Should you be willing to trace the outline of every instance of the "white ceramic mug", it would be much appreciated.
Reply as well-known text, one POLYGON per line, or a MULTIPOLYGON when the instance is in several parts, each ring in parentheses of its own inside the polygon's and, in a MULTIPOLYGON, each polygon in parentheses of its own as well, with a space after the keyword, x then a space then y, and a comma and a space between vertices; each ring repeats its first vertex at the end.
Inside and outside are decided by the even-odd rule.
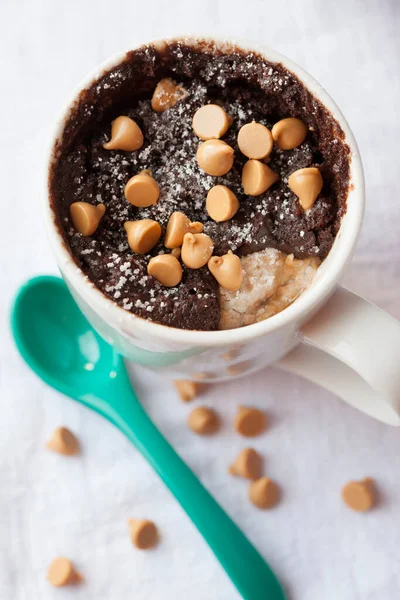
MULTIPOLYGON (((99 333, 122 354, 132 361, 154 369, 165 370, 173 378, 216 380, 229 379, 274 363, 281 368, 298 374, 325 387, 362 411, 388 424, 400 425, 400 322, 360 297, 337 285, 350 260, 360 232, 364 208, 364 177, 358 149, 351 130, 339 109, 324 89, 308 74, 294 63, 271 49, 256 47, 249 42, 239 44, 243 49, 258 52, 271 62, 279 62, 296 75, 304 84, 331 112, 342 128, 351 151, 351 179, 346 213, 331 251, 318 270, 312 285, 288 308, 266 320, 242 328, 224 331, 201 332, 177 329, 151 322, 126 311, 104 296, 88 279, 73 260, 56 226, 49 201, 47 168, 44 211, 51 242, 59 268, 71 292, 84 314, 99 333)), ((66 118, 80 91, 92 84, 95 79, 124 59, 124 53, 110 58, 87 76, 74 92, 56 125, 50 147, 47 165, 51 162, 55 140, 61 135, 66 118)), ((221 50, 229 52, 229 42, 217 40, 221 50)), ((196 44, 198 38, 185 38, 184 42, 196 44)))

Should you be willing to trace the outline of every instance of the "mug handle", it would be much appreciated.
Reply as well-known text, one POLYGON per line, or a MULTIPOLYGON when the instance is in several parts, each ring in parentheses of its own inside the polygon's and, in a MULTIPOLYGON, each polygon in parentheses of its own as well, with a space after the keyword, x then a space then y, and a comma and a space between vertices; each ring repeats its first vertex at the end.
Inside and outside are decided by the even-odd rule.
POLYGON ((275 364, 284 370, 297 374, 325 388, 335 394, 354 407, 384 423, 396 426, 400 426, 400 322, 385 312, 363 298, 339 286, 333 295, 311 321, 302 327, 300 334, 302 343, 275 364))

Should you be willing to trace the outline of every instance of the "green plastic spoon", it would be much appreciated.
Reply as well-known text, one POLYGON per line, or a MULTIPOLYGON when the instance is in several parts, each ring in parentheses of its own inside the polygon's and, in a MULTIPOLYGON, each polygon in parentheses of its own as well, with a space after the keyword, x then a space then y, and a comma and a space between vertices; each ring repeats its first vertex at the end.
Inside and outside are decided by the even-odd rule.
POLYGON ((258 552, 202 485, 193 473, 167 442, 148 417, 133 391, 122 358, 93 329, 78 308, 62 279, 50 276, 40 276, 30 280, 20 288, 13 305, 11 321, 13 334, 20 353, 31 368, 49 385, 101 414, 115 425, 126 435, 152 466, 181 505, 207 542, 243 598, 247 600, 284 600, 284 594, 275 576, 258 552))

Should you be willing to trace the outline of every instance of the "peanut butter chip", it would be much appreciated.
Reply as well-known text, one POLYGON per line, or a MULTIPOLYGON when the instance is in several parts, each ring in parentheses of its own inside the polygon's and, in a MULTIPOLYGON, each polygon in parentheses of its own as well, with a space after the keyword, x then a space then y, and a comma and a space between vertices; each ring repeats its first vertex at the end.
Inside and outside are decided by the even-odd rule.
POLYGON ((246 448, 240 452, 235 461, 230 467, 229 471, 231 474, 240 476, 247 479, 256 480, 261 477, 262 465, 262 458, 253 448, 246 448))
POLYGON ((223 185, 218 185, 211 188, 208 193, 206 203, 206 209, 210 217, 217 222, 223 222, 232 218, 240 208, 239 202, 235 194, 227 187, 223 185))
POLYGON ((261 477, 261 478, 251 483, 249 490, 249 497, 251 502, 257 507, 261 509, 268 509, 273 507, 280 501, 280 490, 276 483, 267 477, 261 477))
POLYGON ((243 126, 239 131, 237 140, 239 148, 244 155, 252 159, 262 159, 267 157, 270 153, 273 147, 273 139, 270 130, 265 126, 254 121, 243 126))
POLYGON ((70 214, 72 222, 76 230, 84 236, 90 236, 94 234, 97 229, 101 219, 106 211, 106 207, 102 204, 94 206, 86 202, 76 202, 70 205, 70 214))
POLYGON ((252 437, 257 436, 265 430, 266 426, 266 417, 264 413, 257 408, 251 407, 239 406, 239 409, 235 418, 234 425, 237 432, 246 437, 252 437))
POLYGON ((209 260, 212 255, 214 247, 213 243, 210 237, 202 233, 197 234, 187 233, 184 237, 181 252, 181 257, 184 264, 191 269, 198 269, 204 266, 209 260))
POLYGON ((157 204, 160 192, 159 186, 150 173, 144 171, 130 178, 125 187, 124 192, 126 198, 129 203, 137 207, 146 207, 157 204))
POLYGON ((197 136, 204 140, 208 140, 214 138, 219 138, 223 136, 229 128, 230 120, 224 109, 218 105, 214 104, 208 104, 198 109, 194 115, 192 125, 197 136))
POLYGON ((365 512, 371 509, 375 505, 376 499, 376 493, 374 481, 369 478, 359 481, 353 481, 346 484, 342 490, 342 497, 347 506, 356 511, 365 512))
POLYGON ((75 435, 68 429, 64 427, 60 427, 55 430, 51 438, 47 444, 47 448, 55 452, 65 455, 74 455, 79 453, 80 449, 79 442, 75 435))
POLYGON ((148 549, 154 547, 157 543, 159 538, 157 529, 155 525, 152 521, 148 520, 142 520, 130 519, 129 522, 131 539, 133 544, 139 549, 148 549))
POLYGON ((278 174, 265 164, 258 160, 251 159, 246 162, 242 171, 242 184, 245 194, 253 196, 257 196, 262 194, 272 186, 279 178, 278 174))
POLYGON ((294 172, 289 176, 288 181, 289 188, 298 196, 299 202, 302 207, 305 211, 312 207, 323 187, 323 180, 319 169, 315 167, 306 168, 300 169, 294 172))
POLYGON ((187 92, 183 87, 179 85, 173 80, 169 78, 165 78, 160 80, 156 87, 152 98, 151 105, 154 111, 161 113, 175 105, 177 102, 185 96, 187 92))
POLYGON ((143 146, 143 140, 144 142, 142 131, 135 121, 126 116, 120 116, 112 122, 111 131, 111 140, 103 145, 103 147, 108 150, 114 150, 135 151, 139 149, 143 146))
POLYGON ((306 124, 296 118, 286 118, 277 122, 273 127, 271 131, 274 140, 280 149, 285 150, 291 150, 301 145, 306 138, 308 129, 306 124))
POLYGON ((181 250, 178 246, 178 248, 173 248, 171 251, 171 255, 178 259, 180 258, 181 254, 181 250))
POLYGON ((54 560, 51 564, 48 570, 47 578, 52 585, 56 587, 62 587, 70 584, 77 583, 82 580, 82 576, 78 573, 75 570, 72 563, 68 558, 61 557, 54 560))
POLYGON ((180 283, 182 278, 182 268, 177 258, 169 254, 155 256, 149 261, 147 269, 148 274, 152 276, 163 285, 166 287, 174 287, 180 283))
POLYGON ((208 174, 214 176, 222 176, 229 172, 232 167, 234 158, 234 152, 233 148, 221 140, 211 139, 202 143, 197 150, 196 157, 199 167, 208 174))
POLYGON ((197 396, 199 389, 200 384, 189 380, 175 380, 174 383, 176 389, 180 397, 184 402, 188 402, 192 400, 197 396))
POLYGON ((148 252, 156 245, 160 238, 162 230, 160 225, 156 221, 149 219, 144 219, 142 220, 125 222, 124 227, 127 233, 128 243, 132 251, 138 254, 144 254, 148 252))
POLYGON ((195 409, 190 413, 188 421, 189 426, 192 431, 200 435, 208 435, 213 433, 217 431, 220 425, 219 418, 217 414, 213 409, 206 407, 200 407, 195 409))
POLYGON ((229 251, 228 254, 219 257, 214 255, 208 262, 208 267, 211 272, 220 285, 225 289, 232 291, 238 290, 241 286, 243 278, 242 269, 240 258, 229 251))
POLYGON ((177 248, 182 245, 184 236, 187 233, 201 233, 203 230, 203 224, 199 222, 191 222, 186 215, 176 210, 170 217, 167 226, 164 242, 165 248, 177 248))

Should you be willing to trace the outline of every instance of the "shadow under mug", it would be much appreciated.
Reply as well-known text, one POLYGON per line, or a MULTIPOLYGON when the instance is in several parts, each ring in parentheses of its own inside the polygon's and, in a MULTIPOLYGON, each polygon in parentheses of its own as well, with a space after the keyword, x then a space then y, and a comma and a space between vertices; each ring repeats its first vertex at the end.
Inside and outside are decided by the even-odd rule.
MULTIPOLYGON (((351 257, 361 228, 365 198, 362 164, 353 134, 339 109, 324 89, 299 66, 275 51, 244 41, 240 43, 240 49, 257 52, 272 63, 281 63, 298 77, 309 90, 332 114, 342 128, 351 151, 351 178, 346 211, 331 251, 319 268, 312 284, 292 305, 267 320, 235 330, 207 332, 181 330, 154 323, 129 313, 107 298, 91 283, 73 260, 56 225, 49 199, 48 170, 53 158, 54 144, 61 134, 67 117, 79 93, 99 77, 124 59, 125 54, 119 54, 104 62, 84 79, 72 94, 55 126, 48 153, 43 207, 47 229, 58 266, 74 298, 94 328, 125 357, 139 364, 168 373, 170 377, 214 382, 244 375, 273 363, 280 368, 300 375, 324 387, 365 413, 387 424, 400 425, 400 322, 367 301, 337 285, 351 257)), ((230 52, 238 42, 192 37, 182 40, 185 44, 197 46, 199 41, 208 42, 221 52, 230 52)))

